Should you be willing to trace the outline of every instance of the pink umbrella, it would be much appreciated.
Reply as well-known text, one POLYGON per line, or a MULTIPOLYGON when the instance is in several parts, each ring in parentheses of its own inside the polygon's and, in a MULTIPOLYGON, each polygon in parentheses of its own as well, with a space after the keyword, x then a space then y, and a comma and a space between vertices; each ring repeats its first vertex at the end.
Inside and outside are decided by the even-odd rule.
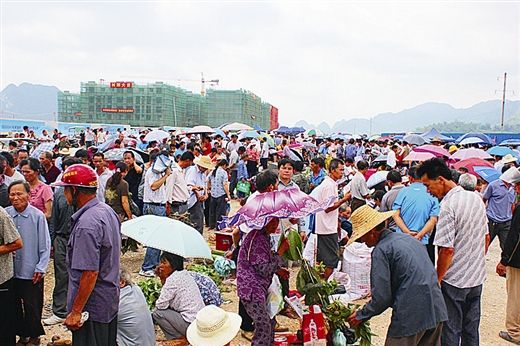
POLYGON ((458 170, 462 167, 468 169, 468 172, 474 175, 478 174, 474 171, 474 167, 478 166, 491 167, 492 169, 493 165, 489 162, 479 158, 471 158, 469 159, 462 160, 458 162, 457 162, 452 165, 453 168, 458 170))
POLYGON ((430 152, 417 152, 413 150, 404 158, 403 157, 403 161, 417 161, 422 162, 430 159, 436 157, 436 155, 430 152))
POLYGON ((448 157, 450 156, 449 152, 445 149, 443 147, 429 144, 425 145, 424 145, 414 148, 413 151, 420 152, 426 152, 431 153, 437 157, 444 157, 442 156, 448 157))
POLYGON ((333 203, 334 196, 322 203, 301 191, 299 188, 288 188, 290 189, 280 190, 253 195, 249 198, 244 206, 240 208, 234 216, 227 218, 223 218, 223 222, 219 224, 219 228, 245 223, 248 227, 256 229, 262 228, 273 218, 302 218, 308 215, 325 209, 333 203))
POLYGON ((475 148, 470 148, 466 149, 461 149, 454 153, 450 158, 450 159, 455 160, 463 160, 473 158, 487 159, 491 159, 492 158, 488 153, 483 150, 475 148))

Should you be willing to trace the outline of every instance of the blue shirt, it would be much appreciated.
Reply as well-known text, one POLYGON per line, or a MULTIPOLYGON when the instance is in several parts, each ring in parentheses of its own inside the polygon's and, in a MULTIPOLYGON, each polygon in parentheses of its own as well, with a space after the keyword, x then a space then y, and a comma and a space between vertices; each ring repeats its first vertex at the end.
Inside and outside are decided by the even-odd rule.
POLYGON ((224 184, 229 182, 228 181, 228 174, 223 168, 219 167, 216 170, 215 175, 211 174, 209 178, 211 183, 211 189, 210 193, 213 198, 217 198, 226 195, 226 192, 224 188, 224 184))
POLYGON ((31 205, 28 205, 26 209, 21 213, 17 212, 15 208, 11 206, 5 209, 8 214, 12 217, 13 221, 21 237, 23 243, 23 247, 16 251, 14 258, 14 277, 20 279, 24 279, 28 280, 32 279, 35 272, 41 273, 45 273, 49 262, 51 245, 50 242, 50 236, 46 219, 44 214, 39 210, 31 205))
POLYGON ((147 147, 148 147, 148 143, 147 142, 143 142, 139 141, 137 145, 137 147, 139 150, 146 151, 147 147))
POLYGON ((346 147, 345 154, 346 158, 354 159, 356 155, 357 149, 356 145, 354 144, 348 144, 346 147))
POLYGON ((505 183, 502 180, 498 179, 488 185, 483 196, 484 200, 487 200, 487 206, 486 211, 488 218, 495 222, 506 222, 512 220, 512 205, 515 200, 515 194, 514 189, 506 187, 505 183))
POLYGON ((188 200, 188 208, 191 208, 197 201, 197 197, 195 193, 191 188, 194 186, 200 186, 204 188, 204 190, 198 191, 199 195, 204 195, 206 187, 206 174, 199 170, 198 166, 194 165, 187 168, 185 175, 185 180, 190 190, 190 194, 188 200))
MULTIPOLYGON (((419 182, 416 182, 407 187, 403 188, 398 194, 393 204, 392 209, 395 210, 400 210, 400 215, 409 230, 416 232, 420 232, 431 216, 438 216, 440 208, 438 200, 428 193, 425 185, 419 182)), ((422 244, 427 244, 429 239, 429 234, 426 234, 421 240, 422 244)), ((402 230, 396 227, 398 232, 402 233, 402 230)))
POLYGON ((83 310, 89 312, 89 320, 102 323, 109 323, 117 316, 120 294, 119 280, 121 239, 119 218, 111 207, 95 198, 93 198, 75 213, 71 216, 71 231, 67 251, 67 262, 69 278, 68 282, 67 311, 71 312, 78 290, 80 281, 83 271, 94 271, 99 273, 93 290, 83 310))
POLYGON ((177 148, 174 153, 174 157, 181 156, 186 152, 186 149, 183 149, 177 148))
POLYGON ((371 254, 371 299, 362 309, 357 312, 357 318, 361 320, 367 320, 382 313, 391 306, 392 310, 391 322, 386 336, 395 338, 410 336, 434 328, 440 323, 448 319, 446 305, 437 278, 437 273, 427 254, 426 249, 411 237, 398 234, 387 229, 382 231, 381 235, 371 254))
POLYGON ((241 159, 238 163, 237 170, 237 180, 246 179, 248 179, 249 178, 246 165, 244 160, 241 159))
POLYGON ((309 182, 315 186, 315 187, 319 185, 324 179, 326 175, 325 171, 322 167, 316 177, 313 172, 311 172, 309 182))

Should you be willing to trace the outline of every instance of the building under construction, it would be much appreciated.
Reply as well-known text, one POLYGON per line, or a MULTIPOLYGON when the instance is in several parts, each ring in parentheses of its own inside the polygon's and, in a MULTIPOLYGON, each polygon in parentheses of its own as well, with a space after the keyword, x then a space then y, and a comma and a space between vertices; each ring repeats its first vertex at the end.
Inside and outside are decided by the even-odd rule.
POLYGON ((278 128, 278 109, 263 101, 256 95, 246 90, 222 90, 208 89, 204 96, 190 92, 184 89, 160 82, 156 82, 152 84, 140 85, 129 82, 96 83, 92 82, 81 83, 81 89, 79 94, 66 91, 58 94, 58 120, 62 122, 92 123, 101 124, 128 124, 134 127, 158 127, 162 126, 191 127, 197 125, 208 125, 212 127, 216 127, 226 123, 239 122, 253 126, 257 125, 264 129, 278 128))

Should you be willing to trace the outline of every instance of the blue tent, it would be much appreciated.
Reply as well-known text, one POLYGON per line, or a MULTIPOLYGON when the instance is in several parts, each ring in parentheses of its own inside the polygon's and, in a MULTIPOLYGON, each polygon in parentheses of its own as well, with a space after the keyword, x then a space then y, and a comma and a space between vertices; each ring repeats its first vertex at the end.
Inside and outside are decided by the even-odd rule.
POLYGON ((516 139, 512 138, 514 139, 508 139, 503 141, 498 145, 503 146, 520 146, 520 139, 516 139))
POLYGON ((422 134, 419 135, 429 142, 433 139, 436 138, 441 139, 439 140, 446 142, 455 140, 451 137, 449 137, 442 134, 437 130, 434 128, 432 128, 432 129, 422 134))
POLYGON ((466 138, 472 137, 476 137, 482 139, 483 142, 487 144, 493 144, 493 143, 490 137, 482 133, 478 132, 471 132, 463 135, 458 138, 457 137, 456 143, 459 143, 466 138))

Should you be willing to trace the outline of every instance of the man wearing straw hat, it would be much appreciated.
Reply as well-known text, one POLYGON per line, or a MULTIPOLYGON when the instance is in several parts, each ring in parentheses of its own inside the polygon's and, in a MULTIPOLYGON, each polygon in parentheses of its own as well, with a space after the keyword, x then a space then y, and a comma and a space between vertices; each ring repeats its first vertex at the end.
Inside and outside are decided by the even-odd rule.
POLYGON ((437 279, 437 275, 425 249, 418 240, 403 234, 393 232, 385 227, 385 221, 394 215, 396 211, 379 212, 365 205, 358 208, 351 217, 353 232, 347 246, 356 241, 360 241, 373 248, 371 267, 371 300, 362 308, 349 316, 348 321, 352 327, 382 313, 392 306, 392 316, 385 343, 386 346, 431 345, 440 345, 440 341, 443 322, 447 320, 447 311, 437 279))
POLYGON ((191 221, 196 229, 202 234, 204 225, 204 217, 203 204, 208 197, 208 192, 206 188, 206 171, 214 168, 214 167, 209 156, 200 156, 193 161, 194 165, 190 167, 186 170, 185 179, 190 191, 188 202, 188 209, 191 221))

